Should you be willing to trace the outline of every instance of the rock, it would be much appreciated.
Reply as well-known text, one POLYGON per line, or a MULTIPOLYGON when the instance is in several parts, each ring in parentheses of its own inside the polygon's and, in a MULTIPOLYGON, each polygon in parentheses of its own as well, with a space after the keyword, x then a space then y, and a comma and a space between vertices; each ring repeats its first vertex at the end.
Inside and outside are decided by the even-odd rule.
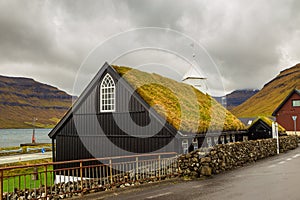
POLYGON ((131 186, 130 183, 125 183, 126 188, 127 187, 131 186))
MULTIPOLYGON (((237 167, 242 166, 247 163, 254 162, 259 159, 262 159, 271 156, 276 155, 277 153, 276 139, 264 139, 262 140, 248 141, 217 145, 212 148, 207 148, 199 149, 188 154, 180 156, 178 160, 178 167, 179 165, 178 173, 185 177, 205 176, 209 176, 212 174, 217 174, 223 171, 232 169, 237 167)), ((298 138, 291 136, 287 136, 285 137, 280 137, 280 152, 284 152, 298 147, 298 138)))
MULTIPOLYGON (((178 169, 175 170, 175 174, 179 174, 184 177, 188 178, 192 178, 204 176, 209 176, 220 173, 223 171, 232 169, 257 160, 272 156, 277 154, 277 144, 276 139, 265 139, 263 140, 240 142, 218 145, 211 148, 205 148, 194 151, 186 155, 181 155, 178 159, 178 169)), ((144 184, 148 182, 167 179, 171 177, 165 176, 161 176, 159 180, 153 172, 149 174, 150 180, 142 180, 142 179, 131 184, 125 181, 128 181, 136 175, 132 171, 113 177, 114 184, 102 186, 100 180, 82 180, 83 188, 81 188, 81 181, 61 183, 51 186, 47 192, 45 191, 43 186, 38 186, 34 189, 28 189, 20 190, 16 188, 11 194, 7 192, 3 194, 3 200, 12 199, 22 200, 29 199, 63 199, 67 197, 82 195, 99 191, 103 191, 112 190, 118 187, 122 188, 137 185, 144 184), (53 191, 50 193, 50 188, 53 191), (78 193, 73 192, 78 190, 78 193), (122 182, 122 184, 117 182, 122 182)), ((280 152, 285 152, 298 147, 298 138, 295 136, 287 136, 285 137, 280 137, 280 152)), ((174 169, 168 167, 163 170, 169 174, 174 173, 174 169)), ((149 169, 142 169, 140 173, 149 173, 149 169)))
POLYGON ((190 177, 195 178, 197 178, 199 176, 197 172, 196 171, 192 171, 190 174, 190 177))
POLYGON ((201 169, 201 173, 200 171, 201 175, 206 176, 211 176, 212 174, 212 169, 208 166, 203 166, 201 169))
POLYGON ((188 154, 184 157, 189 158, 193 157, 192 156, 191 154, 188 154))
POLYGON ((201 158, 200 164, 201 163, 210 163, 211 162, 211 158, 209 157, 205 157, 201 158))

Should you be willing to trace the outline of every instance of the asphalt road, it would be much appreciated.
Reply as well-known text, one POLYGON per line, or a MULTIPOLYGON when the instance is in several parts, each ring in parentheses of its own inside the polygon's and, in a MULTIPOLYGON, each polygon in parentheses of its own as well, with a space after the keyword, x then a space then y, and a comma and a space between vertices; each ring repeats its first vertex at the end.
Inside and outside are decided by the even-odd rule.
POLYGON ((5 164, 18 162, 34 160, 49 158, 53 157, 52 156, 52 152, 47 152, 43 153, 37 153, 27 154, 23 154, 8 156, 0 156, 0 164, 5 164))
POLYGON ((205 180, 183 181, 174 181, 157 184, 149 184, 149 186, 137 188, 129 188, 125 190, 115 190, 114 192, 93 194, 84 196, 84 199, 98 199, 121 200, 138 200, 142 199, 179 200, 183 199, 190 200, 276 200, 300 200, 300 148, 284 154, 266 159, 265 159, 241 168, 217 175, 205 180))

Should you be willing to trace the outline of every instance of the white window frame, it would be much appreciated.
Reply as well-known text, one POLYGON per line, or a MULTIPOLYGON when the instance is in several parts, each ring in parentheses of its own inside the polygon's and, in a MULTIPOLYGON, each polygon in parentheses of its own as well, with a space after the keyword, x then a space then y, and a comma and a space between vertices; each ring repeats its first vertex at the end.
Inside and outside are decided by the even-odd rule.
POLYGON ((219 141, 219 137, 216 137, 215 135, 214 139, 214 143, 216 146, 219 142, 217 141, 219 141))
POLYGON ((227 135, 226 138, 226 142, 229 143, 230 143, 230 135, 227 135))
POLYGON ((207 137, 207 145, 208 147, 212 147, 212 141, 211 137, 207 137))
POLYGON ((194 147, 194 150, 198 149, 198 142, 197 138, 193 138, 192 143, 194 147))
POLYGON ((188 139, 183 139, 182 142, 183 154, 187 154, 188 152, 188 139))
POLYGON ((296 99, 294 100, 292 100, 292 106, 295 107, 300 107, 300 100, 296 99))
POLYGON ((115 83, 113 79, 110 74, 107 73, 104 77, 101 83, 100 88, 100 111, 103 112, 115 112, 116 104, 116 92, 115 83))
POLYGON ((222 144, 225 144, 225 137, 223 136, 219 137, 222 139, 220 139, 222 144))
POLYGON ((237 142, 235 140, 235 135, 231 135, 233 136, 231 137, 233 142, 237 142))

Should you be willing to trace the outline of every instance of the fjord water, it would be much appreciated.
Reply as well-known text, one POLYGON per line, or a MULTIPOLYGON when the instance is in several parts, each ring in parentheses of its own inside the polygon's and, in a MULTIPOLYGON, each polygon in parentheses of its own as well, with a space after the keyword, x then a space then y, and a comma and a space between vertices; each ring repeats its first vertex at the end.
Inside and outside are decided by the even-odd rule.
MULTIPOLYGON (((33 129, 0 129, 0 147, 20 146, 20 144, 25 143, 31 143, 33 129)), ((51 141, 49 137, 48 138, 48 133, 52 130, 50 129, 35 129, 35 134, 36 142, 39 143, 51 143, 51 141)))

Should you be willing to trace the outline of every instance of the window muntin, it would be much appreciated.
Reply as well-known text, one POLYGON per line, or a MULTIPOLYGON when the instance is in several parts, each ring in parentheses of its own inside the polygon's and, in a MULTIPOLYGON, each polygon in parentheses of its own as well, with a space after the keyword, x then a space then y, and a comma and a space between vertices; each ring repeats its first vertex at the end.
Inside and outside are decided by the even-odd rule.
POLYGON ((100 111, 103 112, 114 112, 115 110, 115 84, 113 78, 108 74, 106 74, 101 83, 100 90, 100 111))
POLYGON ((293 100, 292 102, 292 106, 295 107, 300 107, 300 100, 293 100))

